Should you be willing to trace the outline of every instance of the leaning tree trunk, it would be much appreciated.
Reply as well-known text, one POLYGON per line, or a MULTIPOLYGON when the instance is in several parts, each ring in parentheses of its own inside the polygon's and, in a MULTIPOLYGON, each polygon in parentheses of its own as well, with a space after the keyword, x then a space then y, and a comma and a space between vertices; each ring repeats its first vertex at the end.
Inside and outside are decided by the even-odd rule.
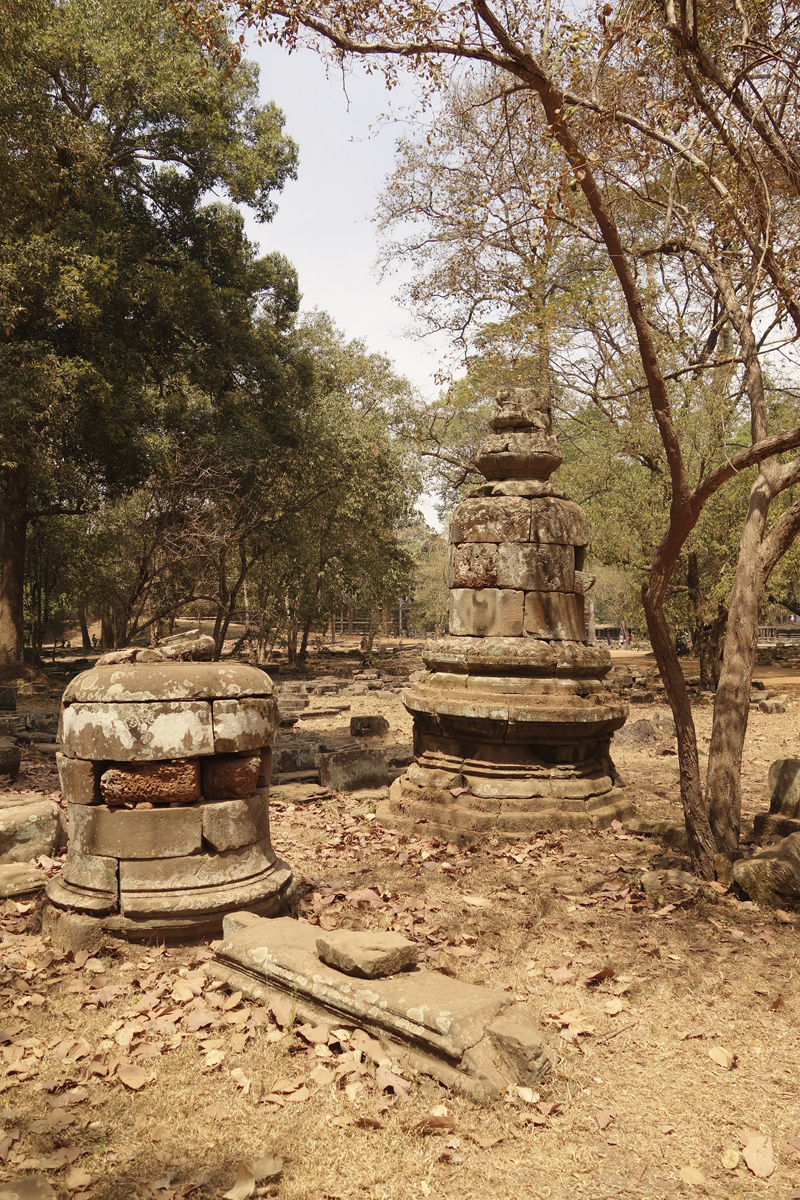
POLYGON ((691 858, 695 871, 701 878, 713 879, 715 875, 714 856, 716 851, 701 781, 695 730, 688 691, 675 646, 666 623, 662 606, 644 586, 641 592, 650 640, 676 725, 679 761, 680 787, 691 858))
POLYGON ((761 568, 760 553, 771 496, 769 483, 761 471, 751 491, 730 600, 724 658, 716 693, 706 783, 706 793, 712 829, 718 849, 732 851, 738 849, 741 820, 741 770, 743 749, 749 714, 749 699, 758 633, 758 617, 765 584, 761 568))
POLYGON ((23 604, 26 534, 27 530, 29 481, 26 469, 18 464, 4 468, 4 510, 2 552, 0 564, 0 666, 22 663, 24 650, 24 611, 23 604))

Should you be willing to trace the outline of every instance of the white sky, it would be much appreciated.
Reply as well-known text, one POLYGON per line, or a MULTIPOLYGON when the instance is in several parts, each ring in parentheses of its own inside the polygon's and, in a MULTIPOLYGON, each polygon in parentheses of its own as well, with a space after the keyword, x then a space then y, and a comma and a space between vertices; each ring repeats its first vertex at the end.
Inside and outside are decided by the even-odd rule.
POLYGON ((278 213, 269 225, 248 224, 248 232, 264 253, 274 250, 284 253, 298 270, 303 309, 324 308, 349 338, 365 338, 370 351, 385 353, 428 399, 438 391, 432 377, 444 357, 428 339, 423 343, 407 336, 412 323, 410 315, 392 298, 398 287, 397 276, 379 282, 376 269, 377 239, 372 220, 378 191, 391 170, 399 127, 389 123, 372 132, 370 128, 389 107, 413 101, 413 94, 400 88, 388 93, 379 74, 367 75, 361 69, 346 78, 346 85, 332 66, 329 78, 323 60, 304 48, 290 55, 276 46, 252 47, 248 56, 259 64, 261 100, 274 100, 286 116, 285 130, 299 145, 298 181, 289 182, 277 198, 278 213))

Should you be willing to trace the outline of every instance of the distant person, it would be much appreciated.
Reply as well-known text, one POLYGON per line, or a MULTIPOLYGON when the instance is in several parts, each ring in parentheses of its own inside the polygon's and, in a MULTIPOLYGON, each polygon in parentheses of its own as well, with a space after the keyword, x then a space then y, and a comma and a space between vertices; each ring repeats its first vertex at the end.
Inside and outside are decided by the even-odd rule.
POLYGON ((790 620, 791 625, 794 626, 796 623, 796 618, 795 614, 792 614, 790 620))
POLYGON ((620 648, 623 648, 625 644, 625 634, 621 631, 619 635, 619 644, 620 648))
POLYGON ((607 643, 609 648, 610 648, 612 639, 611 638, 610 630, 608 633, 607 631, 607 643))
POLYGON ((94 649, 97 645, 97 638, 95 634, 91 634, 91 644, 94 649))
POLYGON ((629 647, 631 644, 632 639, 632 635, 630 631, 629 631, 627 635, 627 643, 629 647))

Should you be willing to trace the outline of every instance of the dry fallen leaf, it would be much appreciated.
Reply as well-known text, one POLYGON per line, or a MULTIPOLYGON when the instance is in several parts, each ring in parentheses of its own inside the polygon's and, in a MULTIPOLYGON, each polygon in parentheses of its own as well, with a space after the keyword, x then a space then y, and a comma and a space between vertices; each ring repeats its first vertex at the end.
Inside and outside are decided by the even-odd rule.
POLYGON ((261 1183, 265 1180, 277 1180, 281 1176, 283 1169, 283 1162, 282 1158, 266 1155, 252 1164, 252 1173, 257 1183, 261 1183))
POLYGON ((757 1135, 748 1140, 742 1151, 742 1155, 749 1170, 758 1178, 767 1178, 772 1175, 776 1167, 773 1154, 773 1146, 770 1138, 762 1135, 757 1135))
POLYGON ((242 1069, 237 1067, 231 1070, 230 1074, 235 1083, 242 1089, 244 1095, 248 1094, 251 1086, 251 1082, 242 1069))
POLYGON ((724 1151, 721 1157, 722 1164, 725 1169, 731 1171, 737 1167, 739 1162, 739 1152, 733 1148, 729 1148, 724 1151))
POLYGON ((455 1121, 451 1117, 444 1115, 436 1115, 430 1112, 413 1126, 415 1131, 423 1134, 432 1133, 437 1133, 445 1131, 453 1131, 456 1127, 455 1121))
POLYGON ((139 1066, 120 1065, 117 1070, 117 1076, 124 1085, 130 1089, 134 1090, 138 1090, 146 1083, 146 1078, 143 1070, 139 1066))
POLYGON ((232 1188, 224 1194, 224 1200, 248 1200, 255 1190, 256 1184, 255 1177, 251 1168, 246 1162, 240 1161, 238 1165, 236 1180, 232 1188))
POLYGON ((604 1005, 604 1011, 610 1015, 617 1015, 623 1011, 624 1007, 624 1003, 619 999, 615 998, 607 1001, 604 1005))
POLYGON ((503 1142, 503 1136, 491 1137, 482 1137, 473 1135, 473 1140, 480 1148, 487 1149, 491 1148, 498 1144, 503 1142))
POLYGON ((679 1178, 681 1182, 690 1186, 695 1186, 700 1187, 705 1185, 705 1177, 702 1172, 695 1168, 687 1166, 681 1168, 679 1174, 679 1178))
POLYGON ((75 1166, 69 1170, 64 1181, 66 1188, 71 1191, 87 1187, 92 1183, 93 1177, 90 1173, 80 1166, 75 1166))
POLYGON ((595 1115, 595 1119, 601 1132, 615 1119, 616 1113, 612 1110, 608 1109, 604 1109, 598 1111, 595 1115))
POLYGON ((708 1052, 709 1057, 718 1065, 725 1069, 729 1070, 733 1068, 736 1062, 736 1055, 727 1050, 722 1047, 713 1047, 708 1052))

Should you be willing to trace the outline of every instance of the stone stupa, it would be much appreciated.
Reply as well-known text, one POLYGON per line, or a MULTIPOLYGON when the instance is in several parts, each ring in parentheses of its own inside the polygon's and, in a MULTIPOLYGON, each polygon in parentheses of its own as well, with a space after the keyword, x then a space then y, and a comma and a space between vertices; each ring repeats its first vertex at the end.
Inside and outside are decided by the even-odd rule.
POLYGON ((405 691, 403 700, 414 721, 414 761, 377 811, 381 824, 462 842, 490 834, 504 840, 528 837, 532 831, 580 826, 600 828, 633 811, 633 805, 618 785, 609 752, 611 736, 625 723, 628 707, 606 689, 603 680, 612 665, 608 649, 587 643, 583 597, 595 581, 585 570, 589 527, 583 510, 548 480, 563 460, 553 429, 549 398, 530 388, 515 387, 499 393, 491 433, 481 445, 475 462, 486 480, 455 508, 450 525, 449 636, 427 643, 423 656, 428 670, 422 681, 405 691))

